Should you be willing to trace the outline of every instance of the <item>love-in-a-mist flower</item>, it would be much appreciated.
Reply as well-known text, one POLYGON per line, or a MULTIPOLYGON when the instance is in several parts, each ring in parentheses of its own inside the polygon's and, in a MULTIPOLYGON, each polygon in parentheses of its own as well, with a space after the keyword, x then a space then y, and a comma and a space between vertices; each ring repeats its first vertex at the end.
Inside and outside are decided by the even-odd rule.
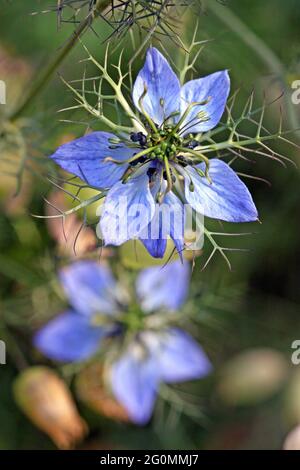
POLYGON ((89 185, 107 191, 105 202, 100 224, 105 244, 119 245, 130 239, 139 238, 154 257, 161 257, 165 254, 167 237, 172 237, 179 254, 184 248, 185 204, 204 216, 231 222, 245 222, 257 220, 257 211, 247 187, 224 161, 216 158, 208 159, 202 151, 198 139, 200 135, 214 128, 219 122, 223 114, 229 93, 230 83, 227 71, 216 72, 206 77, 189 81, 182 86, 167 61, 157 49, 149 48, 145 63, 137 77, 133 88, 132 97, 139 114, 132 119, 140 129, 127 135, 121 133, 117 136, 106 132, 94 132, 58 148, 52 157, 62 168, 80 177, 89 185))
POLYGON ((123 405, 132 421, 142 425, 148 421, 152 413, 160 383, 172 383, 201 378, 210 372, 211 364, 200 346, 189 334, 174 326, 166 326, 166 312, 158 316, 157 311, 174 311, 181 307, 187 295, 190 275, 190 268, 188 264, 177 261, 168 264, 165 268, 153 267, 146 269, 139 274, 136 281, 136 302, 130 306, 120 286, 113 277, 109 269, 93 261, 79 261, 61 271, 60 278, 71 306, 69 310, 57 316, 38 332, 33 340, 36 347, 51 359, 68 362, 83 361, 95 355, 100 349, 105 338, 104 360, 107 359, 108 384, 115 398, 123 405), (108 354, 111 349, 114 355, 108 354))

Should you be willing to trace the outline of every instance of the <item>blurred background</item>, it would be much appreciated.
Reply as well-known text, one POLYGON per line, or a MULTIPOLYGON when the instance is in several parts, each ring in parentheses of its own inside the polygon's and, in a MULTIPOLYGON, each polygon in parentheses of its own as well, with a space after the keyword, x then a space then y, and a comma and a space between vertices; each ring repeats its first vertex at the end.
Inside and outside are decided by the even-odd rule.
MULTIPOLYGON (((70 387, 80 414, 88 424, 90 431, 77 448, 97 449, 281 449, 286 435, 300 423, 300 367, 291 363, 293 341, 300 338, 300 242, 300 176, 299 169, 288 163, 285 167, 276 161, 254 154, 252 163, 241 161, 236 166, 240 172, 268 180, 245 179, 259 210, 261 224, 242 227, 223 227, 225 231, 252 232, 251 236, 239 237, 223 241, 230 246, 250 250, 230 254, 232 271, 217 254, 202 272, 201 260, 210 248, 206 243, 194 270, 189 301, 186 306, 187 328, 194 331, 215 366, 215 373, 202 382, 183 385, 159 401, 152 422, 142 429, 109 417, 109 407, 102 413, 77 389, 72 370, 56 368, 33 350, 29 339, 36 328, 60 310, 63 306, 55 276, 62 254, 57 228, 31 214, 45 215, 45 199, 53 197, 53 186, 47 178, 55 171, 46 157, 61 143, 80 135, 86 130, 88 119, 83 112, 59 115, 58 110, 73 105, 73 98, 56 73, 45 89, 27 109, 21 124, 26 138, 25 151, 22 145, 0 146, 0 338, 7 344, 7 365, 0 365, 0 449, 54 449, 56 444, 44 433, 45 425, 35 426, 21 411, 12 392, 15 381, 21 372, 34 365, 43 365, 56 371, 70 387), (62 118, 78 122, 60 122, 62 118)), ((223 68, 229 69, 232 80, 232 90, 241 89, 236 103, 243 104, 254 88, 257 103, 284 95, 280 100, 285 128, 300 128, 300 106, 292 104, 290 94, 292 81, 300 78, 300 12, 297 0, 263 2, 255 0, 208 1, 189 7, 179 27, 187 39, 197 17, 199 40, 208 40, 196 63, 199 77, 223 68)), ((62 23, 58 29, 56 12, 51 10, 55 0, 2 1, 0 12, 0 78, 7 83, 7 108, 20 100, 44 63, 62 47, 74 29, 73 23, 62 23)), ((84 43, 100 63, 103 59, 106 45, 104 41, 111 33, 109 25, 100 20, 84 35, 84 43)), ((85 68, 80 61, 86 55, 79 43, 58 70, 66 80, 80 79, 85 68)), ((271 147, 300 165, 300 149, 274 140, 271 147)), ((273 130, 280 117, 279 104, 267 111, 265 125, 273 130)), ((118 255, 133 277, 136 263, 130 262, 131 248, 127 245, 118 255)), ((179 54, 171 41, 166 41, 166 48, 176 64, 179 54)), ((133 77, 143 61, 143 55, 134 62, 133 77)), ((82 243, 94 247, 94 239, 87 236, 82 243)), ((296 144, 300 144, 300 134, 288 135, 296 144)), ((293 436, 293 445, 300 446, 299 434, 293 436)), ((125 47, 125 61, 131 57, 131 49, 125 47)), ((50 379, 55 394, 62 384, 52 384, 50 379)), ((53 429, 47 434, 57 436, 59 429, 53 429)), ((111 55, 117 61, 118 50, 111 55)))

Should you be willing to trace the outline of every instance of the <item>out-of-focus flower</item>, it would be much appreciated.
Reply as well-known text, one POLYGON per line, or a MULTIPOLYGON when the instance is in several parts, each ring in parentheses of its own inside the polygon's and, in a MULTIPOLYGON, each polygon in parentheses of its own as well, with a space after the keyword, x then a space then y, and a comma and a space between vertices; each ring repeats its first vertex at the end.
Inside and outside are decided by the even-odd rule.
POLYGON ((34 424, 49 436, 59 448, 68 449, 73 447, 84 438, 87 432, 87 425, 79 415, 71 395, 63 380, 52 370, 46 367, 36 366, 26 370, 19 375, 14 384, 14 393, 16 401, 22 410, 34 424))
POLYGON ((91 261, 80 261, 62 270, 60 277, 72 308, 55 318, 37 333, 34 340, 35 345, 47 356, 55 360, 64 361, 82 361, 89 358, 99 350, 99 344, 110 337, 119 347, 112 357, 107 358, 108 369, 107 380, 115 398, 124 406, 131 420, 140 424, 147 422, 151 416, 160 382, 172 383, 201 378, 210 372, 211 366, 207 356, 193 338, 179 328, 166 326, 154 313, 160 310, 174 311, 180 308, 184 302, 187 294, 190 275, 189 264, 178 261, 168 264, 165 268, 153 267, 142 271, 137 278, 136 289, 138 303, 128 306, 121 287, 117 283, 108 268, 91 261))
POLYGON ((65 196, 62 191, 56 191, 50 194, 49 201, 45 207, 47 219, 47 224, 48 230, 52 237, 56 241, 59 253, 70 256, 81 256, 96 249, 97 243, 96 235, 90 227, 84 226, 75 213, 70 214, 64 219, 60 217, 55 217, 67 210, 65 196))
POLYGON ((292 430, 291 430, 285 439, 284 443, 283 444, 283 450, 300 450, 300 425, 299 425, 292 430))
POLYGON ((182 253, 184 248, 185 204, 204 216, 231 222, 245 222, 258 220, 257 211, 248 189, 228 164, 218 158, 208 159, 204 154, 204 149, 196 139, 198 135, 211 130, 219 123, 224 111, 230 88, 229 77, 227 71, 218 72, 203 78, 189 81, 182 86, 167 61, 157 49, 151 47, 147 53, 146 62, 136 78, 132 95, 134 104, 143 117, 143 122, 136 116, 140 131, 126 136, 119 136, 106 132, 94 132, 59 147, 51 158, 65 170, 76 175, 92 187, 107 191, 100 224, 105 244, 120 245, 130 239, 139 238, 153 257, 162 258, 165 252, 168 236, 172 239, 178 252, 182 253))
POLYGON ((95 362, 83 369, 78 375, 76 379, 76 393, 79 399, 86 403, 91 408, 97 412, 109 418, 119 421, 128 422, 129 420, 128 414, 123 406, 112 397, 105 387, 103 371, 102 365, 97 362, 95 362))
POLYGON ((280 390, 287 378, 289 370, 287 362, 282 354, 274 350, 265 348, 257 349, 247 350, 239 354, 227 362, 221 371, 217 388, 219 397, 228 405, 233 406, 239 406, 255 404, 268 398, 280 390))

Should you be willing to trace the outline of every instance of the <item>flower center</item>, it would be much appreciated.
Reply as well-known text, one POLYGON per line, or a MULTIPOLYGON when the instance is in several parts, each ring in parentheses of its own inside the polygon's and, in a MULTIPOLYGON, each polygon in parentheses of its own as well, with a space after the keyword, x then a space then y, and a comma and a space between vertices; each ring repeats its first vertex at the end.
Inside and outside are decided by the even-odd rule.
MULTIPOLYGON (((183 172, 185 167, 189 165, 195 167, 200 176, 206 176, 210 182, 208 174, 209 163, 207 158, 193 149, 199 144, 191 134, 184 138, 179 135, 179 125, 172 125, 167 124, 158 129, 153 123, 153 129, 148 131, 147 136, 141 132, 131 133, 130 137, 131 141, 140 145, 141 151, 136 153, 128 162, 130 165, 129 169, 123 178, 123 184, 131 175, 134 167, 139 166, 151 161, 156 161, 161 162, 163 168, 163 177, 167 182, 167 187, 166 192, 171 191, 176 180, 176 176, 178 167, 182 167, 183 172), (205 172, 196 167, 199 162, 204 162, 206 166, 205 172)), ((156 167, 150 167, 147 172, 151 182, 152 176, 156 174, 156 167)))
MULTIPOLYGON (((158 132, 149 132, 147 136, 141 132, 133 133, 130 136, 131 140, 136 143, 140 144, 141 148, 145 149, 145 150, 149 149, 153 150, 147 154, 147 160, 152 159, 158 159, 159 161, 163 161, 165 157, 169 160, 174 160, 179 152, 179 147, 183 145, 183 140, 176 131, 175 127, 169 126, 165 126, 164 128, 156 130, 158 132)), ((141 163, 146 160, 146 156, 142 156, 139 160, 134 162, 134 164, 141 163)))
POLYGON ((148 135, 147 140, 147 146, 155 149, 150 154, 150 158, 154 159, 156 158, 161 161, 163 161, 165 157, 169 160, 173 160, 177 155, 179 151, 179 148, 182 144, 183 140, 171 126, 167 126, 155 133, 153 132, 148 135))
POLYGON ((134 303, 129 306, 128 310, 125 315, 123 315, 121 320, 123 324, 128 330, 133 332, 142 330, 144 326, 145 317, 143 312, 138 304, 134 303))

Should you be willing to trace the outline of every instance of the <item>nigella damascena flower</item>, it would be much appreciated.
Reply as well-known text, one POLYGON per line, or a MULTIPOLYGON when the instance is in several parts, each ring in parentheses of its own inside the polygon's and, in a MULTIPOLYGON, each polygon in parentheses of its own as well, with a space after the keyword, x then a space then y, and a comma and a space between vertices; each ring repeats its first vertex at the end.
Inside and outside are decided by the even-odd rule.
POLYGON ((62 270, 60 276, 63 287, 71 305, 70 309, 56 317, 36 334, 34 341, 36 347, 51 359, 68 362, 86 360, 96 353, 104 340, 109 373, 109 386, 115 398, 123 405, 132 421, 142 424, 148 421, 151 415, 160 383, 180 382, 200 378, 208 374, 211 369, 210 362, 202 349, 190 335, 176 327, 169 327, 159 323, 155 312, 159 310, 175 310, 182 306, 187 294, 190 274, 189 263, 182 264, 178 261, 169 264, 163 269, 159 267, 148 268, 140 273, 136 282, 136 293, 138 301, 131 306, 127 305, 122 290, 107 268, 92 261, 79 261, 62 270), (111 341, 113 345, 113 357, 110 356, 107 341, 111 341))
POLYGON ((132 95, 133 101, 140 115, 132 118, 137 124, 139 131, 126 136, 122 134, 117 136, 106 132, 94 132, 58 148, 52 157, 62 168, 80 177, 88 184, 96 188, 108 190, 100 223, 102 234, 106 244, 119 245, 130 239, 139 238, 154 257, 163 257, 166 247, 166 239, 170 236, 180 254, 184 248, 185 205, 205 216, 230 222, 245 222, 257 220, 257 211, 248 189, 228 164, 218 158, 208 159, 201 151, 201 146, 197 141, 198 136, 214 128, 219 122, 223 114, 229 93, 230 83, 227 71, 216 72, 206 77, 189 81, 182 86, 167 61, 156 48, 150 48, 147 53, 146 62, 136 78, 132 95))

